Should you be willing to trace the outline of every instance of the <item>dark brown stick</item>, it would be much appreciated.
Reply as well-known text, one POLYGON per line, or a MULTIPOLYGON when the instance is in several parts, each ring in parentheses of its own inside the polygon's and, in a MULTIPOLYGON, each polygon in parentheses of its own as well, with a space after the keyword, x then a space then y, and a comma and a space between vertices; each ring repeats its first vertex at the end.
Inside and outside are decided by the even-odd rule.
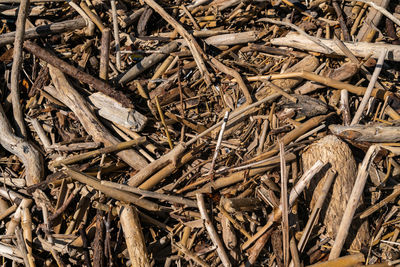
POLYGON ((60 59, 56 56, 30 41, 24 41, 24 48, 29 52, 33 54, 43 60, 55 66, 63 72, 76 79, 89 85, 95 89, 115 99, 125 106, 130 108, 133 107, 132 103, 127 96, 111 87, 110 85, 80 70, 64 61, 60 59))

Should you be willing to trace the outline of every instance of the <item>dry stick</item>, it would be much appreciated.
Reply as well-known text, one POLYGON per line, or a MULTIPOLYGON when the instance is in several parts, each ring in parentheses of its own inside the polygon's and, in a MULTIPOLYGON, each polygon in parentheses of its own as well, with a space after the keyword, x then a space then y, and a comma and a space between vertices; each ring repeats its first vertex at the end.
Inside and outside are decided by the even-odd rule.
POLYGON ((132 266, 145 267, 149 267, 150 264, 147 252, 146 245, 143 234, 142 229, 137 212, 136 208, 129 205, 123 205, 118 209, 121 224, 129 254, 132 266))
MULTIPOLYGON (((297 248, 300 253, 303 252, 311 234, 313 226, 317 223, 321 209, 328 194, 330 190, 330 188, 336 175, 336 171, 332 169, 330 169, 324 184, 321 190, 321 193, 318 198, 310 216, 304 229, 302 232, 302 235, 297 245, 297 248)), ((293 260, 292 260, 289 266, 290 267, 295 267, 293 260)))
POLYGON ((287 183, 288 177, 285 158, 284 155, 284 144, 278 139, 280 154, 280 159, 281 181, 281 202, 280 206, 282 207, 282 229, 283 249, 284 265, 287 266, 289 262, 289 215, 288 198, 287 183))
POLYGON ((370 81, 364 95, 360 104, 356 112, 350 125, 354 125, 358 123, 360 120, 366 106, 367 105, 373 89, 380 73, 382 69, 384 61, 385 58, 388 50, 384 48, 379 57, 375 68, 370 81))
POLYGON ((308 34, 303 30, 294 24, 287 22, 279 21, 267 18, 263 18, 256 21, 261 22, 266 22, 281 25, 286 26, 292 28, 297 31, 297 32, 310 40, 324 49, 327 54, 330 54, 335 52, 330 48, 324 44, 317 38, 308 34))
MULTIPOLYGON (((304 173, 290 193, 289 200, 289 207, 290 207, 308 184, 311 179, 321 170, 324 165, 319 159, 311 168, 304 173)), ((282 210, 281 206, 271 214, 268 219, 267 224, 260 229, 256 234, 249 239, 242 245, 242 249, 246 249, 255 241, 259 238, 276 222, 281 219, 282 214, 282 210)))
POLYGON ((24 40, 25 28, 25 23, 30 4, 29 0, 22 0, 20 4, 19 9, 18 16, 16 24, 16 32, 14 44, 13 57, 13 61, 11 73, 11 92, 13 112, 14 118, 16 123, 15 127, 16 135, 23 138, 27 138, 27 134, 26 127, 24 121, 20 99, 19 80, 21 67, 22 67, 23 56, 22 48, 24 40))
POLYGON ((164 128, 165 132, 168 142, 170 149, 173 149, 174 147, 172 142, 171 137, 169 133, 168 127, 165 121, 164 115, 162 111, 161 106, 160 104, 157 96, 155 96, 155 100, 157 109, 160 117, 161 122, 164 128))
POLYGON ((346 25, 345 19, 344 19, 342 10, 339 5, 338 2, 338 0, 333 0, 332 3, 333 6, 337 15, 340 25, 344 38, 345 41, 351 41, 351 38, 348 29, 346 25))
POLYGON ((83 1, 81 1, 80 4, 80 6, 87 15, 98 28, 102 33, 104 29, 105 29, 105 27, 102 22, 99 16, 91 11, 87 4, 83 1))
POLYGON ((148 69, 162 60, 172 52, 174 52, 178 47, 178 43, 174 41, 167 44, 165 45, 160 48, 160 53, 155 53, 142 59, 139 63, 135 65, 124 74, 118 81, 118 82, 123 84, 124 83, 128 82, 134 79, 138 76, 143 72, 148 69))
POLYGON ((220 258, 223 265, 223 266, 228 267, 232 266, 230 262, 229 258, 223 246, 223 244, 210 219, 205 206, 205 203, 203 194, 196 194, 197 202, 200 213, 203 220, 206 228, 214 245, 216 246, 217 253, 220 258))
MULTIPOLYGON (((153 162, 152 162, 142 169, 132 177, 128 180, 128 185, 133 186, 138 186, 141 184, 154 173, 167 165, 171 163, 173 168, 177 163, 177 158, 185 151, 186 147, 190 146, 196 142, 201 138, 207 135, 214 130, 218 128, 222 125, 223 121, 220 121, 208 129, 204 131, 184 144, 179 144, 173 149, 169 152, 153 162)), ((231 113, 231 118, 237 117, 241 115, 245 112, 262 104, 271 101, 275 99, 280 95, 274 94, 254 103, 248 106, 241 110, 237 110, 231 113)))
MULTIPOLYGON (((88 103, 71 85, 67 80, 64 74, 59 70, 52 66, 50 66, 50 74, 57 89, 50 87, 46 87, 45 89, 52 92, 52 94, 56 96, 71 109, 78 118, 86 132, 92 136, 94 141, 103 143, 107 146, 118 144, 120 141, 109 132, 94 114, 88 103)), ((142 168, 147 165, 147 161, 135 151, 130 149, 122 151, 116 154, 124 161, 133 168, 138 169, 142 168)))
POLYGON ((181 5, 181 7, 184 12, 190 20, 192 22, 193 26, 195 29, 196 30, 200 31, 201 29, 196 21, 193 17, 189 10, 187 9, 185 5, 181 5))
POLYGON ((219 134, 213 158, 212 159, 210 170, 208 174, 210 174, 214 172, 214 168, 216 160, 218 156, 224 133, 226 125, 228 121, 229 115, 229 111, 226 111, 226 112, 224 116, 223 121, 219 134))
POLYGON ((26 183, 28 187, 34 184, 39 183, 42 178, 43 172, 43 159, 41 154, 35 147, 25 140, 21 138, 16 136, 11 128, 5 113, 1 105, 0 106, 0 143, 5 149, 11 153, 16 155, 23 163, 26 169, 26 183))
POLYGON ((358 0, 356 1, 362 2, 369 5, 380 12, 388 18, 394 22, 398 25, 400 26, 400 19, 399 19, 394 16, 384 8, 380 6, 379 6, 372 1, 370 0, 358 0))
POLYGON ((161 207, 153 202, 143 199, 139 199, 136 195, 123 191, 100 184, 102 183, 97 179, 95 178, 74 170, 70 168, 66 167, 65 168, 64 172, 73 179, 80 182, 80 183, 88 185, 110 197, 127 203, 131 203, 138 206, 151 211, 156 211, 161 210, 161 207))
POLYGON ((174 27, 174 28, 185 40, 189 48, 198 67, 200 72, 204 78, 205 81, 208 86, 211 86, 211 80, 210 75, 208 71, 204 62, 203 57, 206 57, 204 53, 202 52, 201 48, 197 42, 192 35, 188 33, 184 27, 180 24, 170 15, 158 4, 153 0, 142 0, 152 8, 158 13, 159 13, 161 17, 174 27))
MULTIPOLYGON (((252 247, 247 250, 248 256, 248 263, 250 263, 250 265, 253 265, 256 261, 258 257, 263 249, 265 245, 269 239, 273 231, 273 228, 271 228, 256 241, 252 247)), ((242 264, 241 267, 247 266, 249 265, 242 264)))
POLYGON ((346 126, 350 125, 351 121, 349 104, 348 97, 348 91, 344 89, 342 91, 341 89, 340 107, 341 112, 343 117, 343 124, 346 126))
MULTIPOLYGON (((317 126, 328 118, 333 115, 333 113, 329 113, 331 114, 325 115, 317 116, 310 119, 305 122, 298 127, 289 132, 285 135, 283 136, 281 140, 284 145, 286 145, 293 141, 297 138, 308 132, 310 130, 317 126)), ((274 145, 270 150, 263 153, 251 159, 250 162, 252 162, 264 159, 272 156, 278 153, 278 149, 279 149, 278 145, 274 145)))
POLYGON ((76 155, 71 156, 67 158, 55 161, 54 163, 50 164, 50 167, 59 167, 63 165, 68 165, 87 159, 92 158, 96 156, 122 150, 127 149, 131 147, 140 145, 146 141, 146 137, 141 137, 139 138, 134 140, 118 143, 118 144, 99 149, 76 155))
POLYGON ((103 93, 115 99, 119 102, 126 107, 133 107, 132 103, 127 96, 120 92, 116 90, 108 84, 80 70, 64 61, 60 59, 56 56, 44 49, 30 41, 24 41, 24 48, 29 52, 46 62, 55 66, 61 71, 78 80, 89 85, 94 89, 103 93))
MULTIPOLYGON (((40 37, 44 37, 48 35, 51 35, 64 32, 71 31, 82 28, 86 25, 85 20, 81 18, 77 19, 54 23, 48 25, 31 28, 26 30, 24 35, 24 39, 30 39, 40 37)), ((14 42, 17 32, 6 33, 1 35, 0 42, 0 46, 7 44, 11 44, 14 42)))
POLYGON ((119 35, 118 22, 116 8, 116 4, 115 0, 110 0, 111 6, 112 16, 113 28, 114 34, 114 38, 116 54, 116 65, 118 70, 121 71, 121 60, 120 41, 119 35))
POLYGON ((194 253, 192 252, 188 249, 182 245, 178 243, 174 242, 172 242, 172 245, 176 247, 182 254, 192 260, 197 264, 203 267, 210 267, 210 265, 209 265, 200 258, 194 253))
POLYGON ((84 18, 87 24, 86 34, 89 36, 91 36, 94 34, 95 26, 91 19, 89 17, 76 3, 72 1, 68 1, 68 4, 84 18))
MULTIPOLYGON (((348 266, 358 266, 358 264, 362 264, 365 260, 364 256, 361 252, 356 254, 350 255, 338 258, 333 260, 329 260, 324 262, 320 262, 312 265, 307 266, 309 267, 329 267, 348 266)), ((389 266, 387 265, 382 265, 385 266, 389 266)), ((381 266, 380 264, 377 266, 381 266)))
POLYGON ((378 203, 372 206, 363 212, 361 213, 360 218, 362 219, 366 218, 383 207, 385 206, 390 202, 397 198, 400 194, 400 189, 398 186, 391 194, 378 203))
POLYGON ((110 42, 111 38, 111 31, 109 28, 105 28, 102 32, 101 42, 100 55, 100 63, 99 78, 105 81, 108 81, 109 65, 110 42))
MULTIPOLYGON (((275 80, 276 79, 300 78, 309 80, 323 84, 326 86, 335 88, 340 90, 345 89, 354 94, 359 95, 364 95, 366 91, 366 88, 349 84, 344 82, 339 81, 329 78, 320 76, 316 74, 309 72, 303 71, 301 72, 286 73, 280 74, 276 74, 264 76, 255 76, 246 78, 249 81, 259 81, 267 79, 275 80)), ((391 92, 384 90, 376 88, 372 92, 372 96, 384 100, 388 96, 394 95, 391 92)))
POLYGON ((281 95, 294 103, 297 103, 297 98, 296 98, 293 96, 284 91, 282 88, 271 82, 267 80, 262 81, 268 85, 268 86, 272 87, 273 90, 281 95))
POLYGON ((36 265, 31 266, 29 261, 25 245, 23 238, 21 229, 20 229, 18 225, 15 229, 15 234, 17 239, 17 243, 20 251, 22 255, 22 257, 24 261, 25 266, 29 266, 32 267, 36 265))
POLYGON ((338 230, 334 244, 332 248, 329 256, 329 260, 335 259, 339 257, 347 236, 355 212, 359 204, 359 201, 364 189, 365 184, 368 176, 368 172, 370 165, 375 157, 379 150, 379 146, 372 145, 368 150, 358 171, 357 177, 345 210, 338 230))
POLYGON ((22 211, 22 216, 21 225, 23 233, 24 241, 27 251, 27 255, 30 267, 35 266, 35 261, 34 257, 32 253, 32 246, 33 242, 32 235, 32 219, 30 211, 30 208, 26 207, 24 207, 22 211))
POLYGON ((245 97, 246 101, 246 105, 248 105, 252 103, 252 98, 247 86, 239 73, 235 70, 226 66, 219 61, 215 58, 211 58, 211 61, 219 71, 220 71, 235 78, 236 82, 237 82, 240 89, 245 97))
POLYGON ((189 207, 197 207, 197 205, 195 201, 182 197, 164 194, 156 192, 145 190, 122 184, 115 183, 110 181, 101 181, 101 184, 114 188, 125 191, 140 195, 143 197, 155 198, 156 199, 167 201, 172 203, 176 203, 185 205, 189 207))

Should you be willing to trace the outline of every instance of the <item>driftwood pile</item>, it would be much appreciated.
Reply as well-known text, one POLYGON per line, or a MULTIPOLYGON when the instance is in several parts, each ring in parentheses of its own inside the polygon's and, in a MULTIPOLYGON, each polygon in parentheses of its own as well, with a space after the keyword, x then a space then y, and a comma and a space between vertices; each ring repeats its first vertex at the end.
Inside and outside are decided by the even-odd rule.
POLYGON ((1 91, 0 120, 0 255, 3 266, 214 266, 353 266, 357 265, 386 266, 400 264, 400 188, 398 184, 400 172, 400 97, 400 2, 393 0, 197 0, 193 1, 9 0, 0 0, 1 25, 0 44, 1 91))

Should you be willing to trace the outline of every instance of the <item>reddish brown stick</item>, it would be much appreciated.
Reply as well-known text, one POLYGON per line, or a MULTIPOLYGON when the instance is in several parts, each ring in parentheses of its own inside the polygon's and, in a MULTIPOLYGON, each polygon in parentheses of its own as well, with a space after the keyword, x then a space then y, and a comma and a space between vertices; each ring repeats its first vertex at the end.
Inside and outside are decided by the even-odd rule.
POLYGON ((89 85, 94 89, 107 95, 115 99, 119 102, 126 107, 133 107, 131 102, 126 95, 118 91, 117 91, 108 84, 82 71, 62 60, 56 56, 30 41, 24 41, 24 48, 29 52, 41 59, 61 70, 61 71, 78 80, 89 85))

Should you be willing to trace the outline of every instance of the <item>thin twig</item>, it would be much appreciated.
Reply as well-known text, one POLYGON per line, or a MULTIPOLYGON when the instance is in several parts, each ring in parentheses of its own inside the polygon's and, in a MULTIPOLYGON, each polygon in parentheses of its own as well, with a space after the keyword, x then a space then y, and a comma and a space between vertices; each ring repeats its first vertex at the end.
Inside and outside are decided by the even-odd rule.
POLYGON ((210 219, 205 206, 205 203, 203 194, 196 194, 197 202, 200 213, 205 225, 208 232, 213 243, 216 247, 217 253, 220 258, 223 265, 223 266, 228 267, 232 266, 230 262, 229 258, 224 249, 223 244, 214 227, 210 219))
POLYGON ((375 84, 382 69, 384 61, 385 58, 388 50, 387 49, 383 49, 380 56, 379 56, 375 69, 373 73, 369 84, 365 92, 361 102, 356 112, 350 125, 353 125, 358 124, 371 95, 373 90, 375 86, 375 84))
POLYGON ((214 168, 216 160, 218 156, 224 133, 226 125, 228 121, 229 115, 229 111, 226 111, 226 112, 223 119, 223 123, 222 123, 218 138, 214 154, 211 164, 210 170, 209 173, 210 174, 214 172, 214 168))

